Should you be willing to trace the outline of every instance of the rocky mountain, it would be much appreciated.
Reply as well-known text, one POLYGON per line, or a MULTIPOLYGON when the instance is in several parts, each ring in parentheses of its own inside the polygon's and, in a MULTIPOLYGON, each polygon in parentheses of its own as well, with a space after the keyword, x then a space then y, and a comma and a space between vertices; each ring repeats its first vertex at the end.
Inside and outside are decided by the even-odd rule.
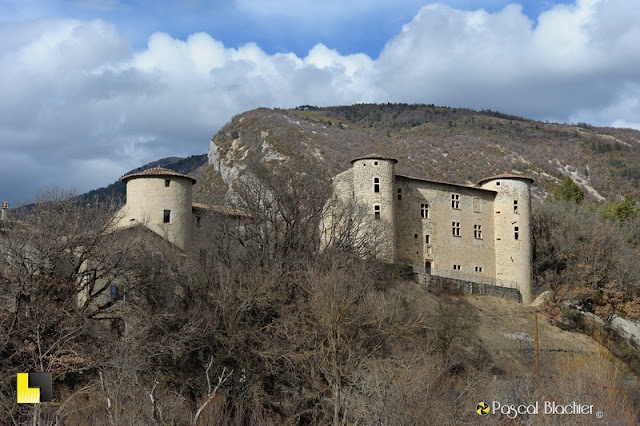
POLYGON ((541 199, 551 194, 566 176, 571 176, 583 189, 587 197, 596 202, 617 200, 627 193, 638 199, 640 195, 640 132, 629 129, 595 127, 585 124, 561 124, 536 121, 492 111, 478 111, 429 105, 385 104, 360 104, 356 105, 320 108, 305 106, 290 110, 260 108, 237 115, 211 139, 207 163, 192 173, 199 181, 195 189, 195 198, 201 201, 220 203, 234 179, 243 173, 252 161, 271 162, 283 161, 289 158, 302 158, 314 162, 330 176, 349 168, 350 158, 375 152, 395 156, 399 161, 396 171, 407 175, 462 184, 474 184, 480 179, 506 172, 523 173, 535 179, 534 197, 541 199))

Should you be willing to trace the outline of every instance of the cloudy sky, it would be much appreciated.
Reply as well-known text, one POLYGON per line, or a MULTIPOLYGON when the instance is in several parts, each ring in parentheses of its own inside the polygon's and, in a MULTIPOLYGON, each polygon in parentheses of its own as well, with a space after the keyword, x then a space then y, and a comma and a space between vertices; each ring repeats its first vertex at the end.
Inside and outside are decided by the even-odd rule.
POLYGON ((32 200, 39 189, 58 186, 84 192, 110 183, 130 169, 159 158, 205 153, 212 135, 237 113, 260 106, 288 108, 308 103, 321 106, 371 102, 409 102, 496 110, 541 120, 640 128, 640 2, 636 0, 545 0, 514 3, 504 0, 446 0, 436 3, 425 0, 139 0, 0 0, 0 199, 16 203, 32 200))

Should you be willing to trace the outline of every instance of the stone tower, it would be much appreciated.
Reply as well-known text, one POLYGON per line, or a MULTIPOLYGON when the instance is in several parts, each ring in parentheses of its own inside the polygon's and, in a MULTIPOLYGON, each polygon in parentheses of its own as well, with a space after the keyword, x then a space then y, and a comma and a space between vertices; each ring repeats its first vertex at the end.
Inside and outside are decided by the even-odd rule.
POLYGON ((496 279, 516 282, 521 293, 524 305, 530 303, 532 294, 531 281, 532 245, 531 224, 530 186, 534 180, 523 176, 508 174, 504 174, 482 180, 477 184, 483 188, 498 191, 494 203, 494 227, 495 239, 496 279))
POLYGON ((353 173, 353 197, 357 203, 370 207, 372 216, 378 220, 384 221, 388 226, 388 244, 383 249, 382 257, 389 262, 395 262, 396 258, 396 213, 395 190, 395 169, 396 159, 376 154, 372 154, 364 157, 358 157, 351 161, 353 173))
POLYGON ((190 246, 192 235, 192 185, 196 183, 196 180, 188 176, 160 167, 155 167, 144 171, 123 176, 120 180, 126 184, 127 200, 126 204, 120 213, 119 226, 124 227, 142 224, 183 250, 190 246))

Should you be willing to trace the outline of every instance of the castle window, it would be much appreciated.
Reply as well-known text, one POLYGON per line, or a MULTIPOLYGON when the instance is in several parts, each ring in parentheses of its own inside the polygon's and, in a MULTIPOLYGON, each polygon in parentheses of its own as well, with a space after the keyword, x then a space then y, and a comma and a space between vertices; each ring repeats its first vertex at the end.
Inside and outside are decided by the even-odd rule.
POLYGON ((496 186, 500 186, 500 182, 498 182, 500 181, 496 182, 496 186))
POLYGON ((514 227, 514 239, 517 240, 519 239, 519 227, 514 227))
POLYGON ((417 239, 418 238, 418 234, 414 234, 414 238, 417 239))
POLYGON ((452 194, 451 198, 452 202, 451 202, 453 210, 454 209, 459 209, 460 207, 460 195, 458 194, 452 194))
POLYGON ((428 203, 425 203, 421 204, 421 218, 429 218, 429 205, 428 203))
POLYGON ((452 232, 453 236, 459 237, 460 235, 460 223, 458 222, 452 222, 452 232))
POLYGON ((380 191, 379 178, 374 178, 374 193, 379 193, 380 191))
POLYGON ((374 205, 374 216, 375 220, 380 220, 380 206, 378 205, 374 205))
POLYGON ((482 239, 482 232, 481 225, 474 225, 474 238, 477 239, 482 239))
POLYGON ((461 265, 454 264, 453 266, 453 270, 461 270, 461 265))
POLYGON ((401 201, 402 199, 402 190, 399 188, 398 187, 397 193, 398 201, 401 201))
POLYGON ((201 218, 200 216, 196 216, 196 225, 197 227, 201 227, 201 218))
POLYGON ((476 266, 475 269, 474 267, 475 272, 483 272, 483 268, 481 267, 476 266))
POLYGON ((474 197, 473 200, 473 211, 476 213, 481 213, 482 211, 482 207, 481 200, 477 198, 474 197))
POLYGON ((165 182, 165 187, 169 187, 170 185, 170 179, 165 179, 164 184, 165 182))
POLYGON ((374 161, 374 165, 377 166, 378 164, 378 162, 376 161, 374 161))
POLYGON ((518 207, 518 201, 516 200, 514 200, 513 204, 514 204, 513 206, 514 214, 519 214, 518 207))
POLYGON ((164 210, 163 217, 163 222, 166 223, 170 223, 170 216, 171 210, 164 210))
POLYGON ((430 243, 430 235, 425 235, 425 244, 429 245, 430 243))

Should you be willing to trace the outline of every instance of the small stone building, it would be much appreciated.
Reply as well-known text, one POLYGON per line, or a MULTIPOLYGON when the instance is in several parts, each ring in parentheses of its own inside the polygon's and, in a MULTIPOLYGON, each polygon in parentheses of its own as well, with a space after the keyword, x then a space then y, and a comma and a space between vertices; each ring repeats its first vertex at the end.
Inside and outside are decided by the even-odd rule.
POLYGON ((193 234, 193 227, 199 219, 196 213, 199 207, 194 207, 192 201, 192 185, 197 182, 194 178, 160 167, 155 167, 143 171, 123 176, 120 180, 126 184, 126 204, 118 214, 116 228, 125 228, 142 224, 183 250, 191 245, 193 234))
POLYGON ((515 174, 504 174, 483 179, 474 186, 460 185, 395 174, 396 159, 376 154, 353 159, 351 168, 333 178, 334 191, 337 197, 345 201, 351 199, 367 208, 374 219, 386 222, 388 231, 388 244, 384 249, 383 257, 389 262, 411 264, 415 272, 492 285, 517 288, 521 292, 523 304, 531 302, 531 277, 532 245, 530 224, 531 218, 531 200, 530 189, 533 179, 515 174))
POLYGON ((246 220, 247 216, 239 211, 221 206, 213 206, 192 202, 192 187, 196 182, 195 178, 160 167, 155 167, 143 171, 123 176, 120 180, 126 184, 126 203, 117 214, 115 224, 115 229, 124 229, 142 225, 183 251, 193 248, 201 234, 201 228, 212 227, 212 218, 219 220, 223 217, 236 221, 246 220))

